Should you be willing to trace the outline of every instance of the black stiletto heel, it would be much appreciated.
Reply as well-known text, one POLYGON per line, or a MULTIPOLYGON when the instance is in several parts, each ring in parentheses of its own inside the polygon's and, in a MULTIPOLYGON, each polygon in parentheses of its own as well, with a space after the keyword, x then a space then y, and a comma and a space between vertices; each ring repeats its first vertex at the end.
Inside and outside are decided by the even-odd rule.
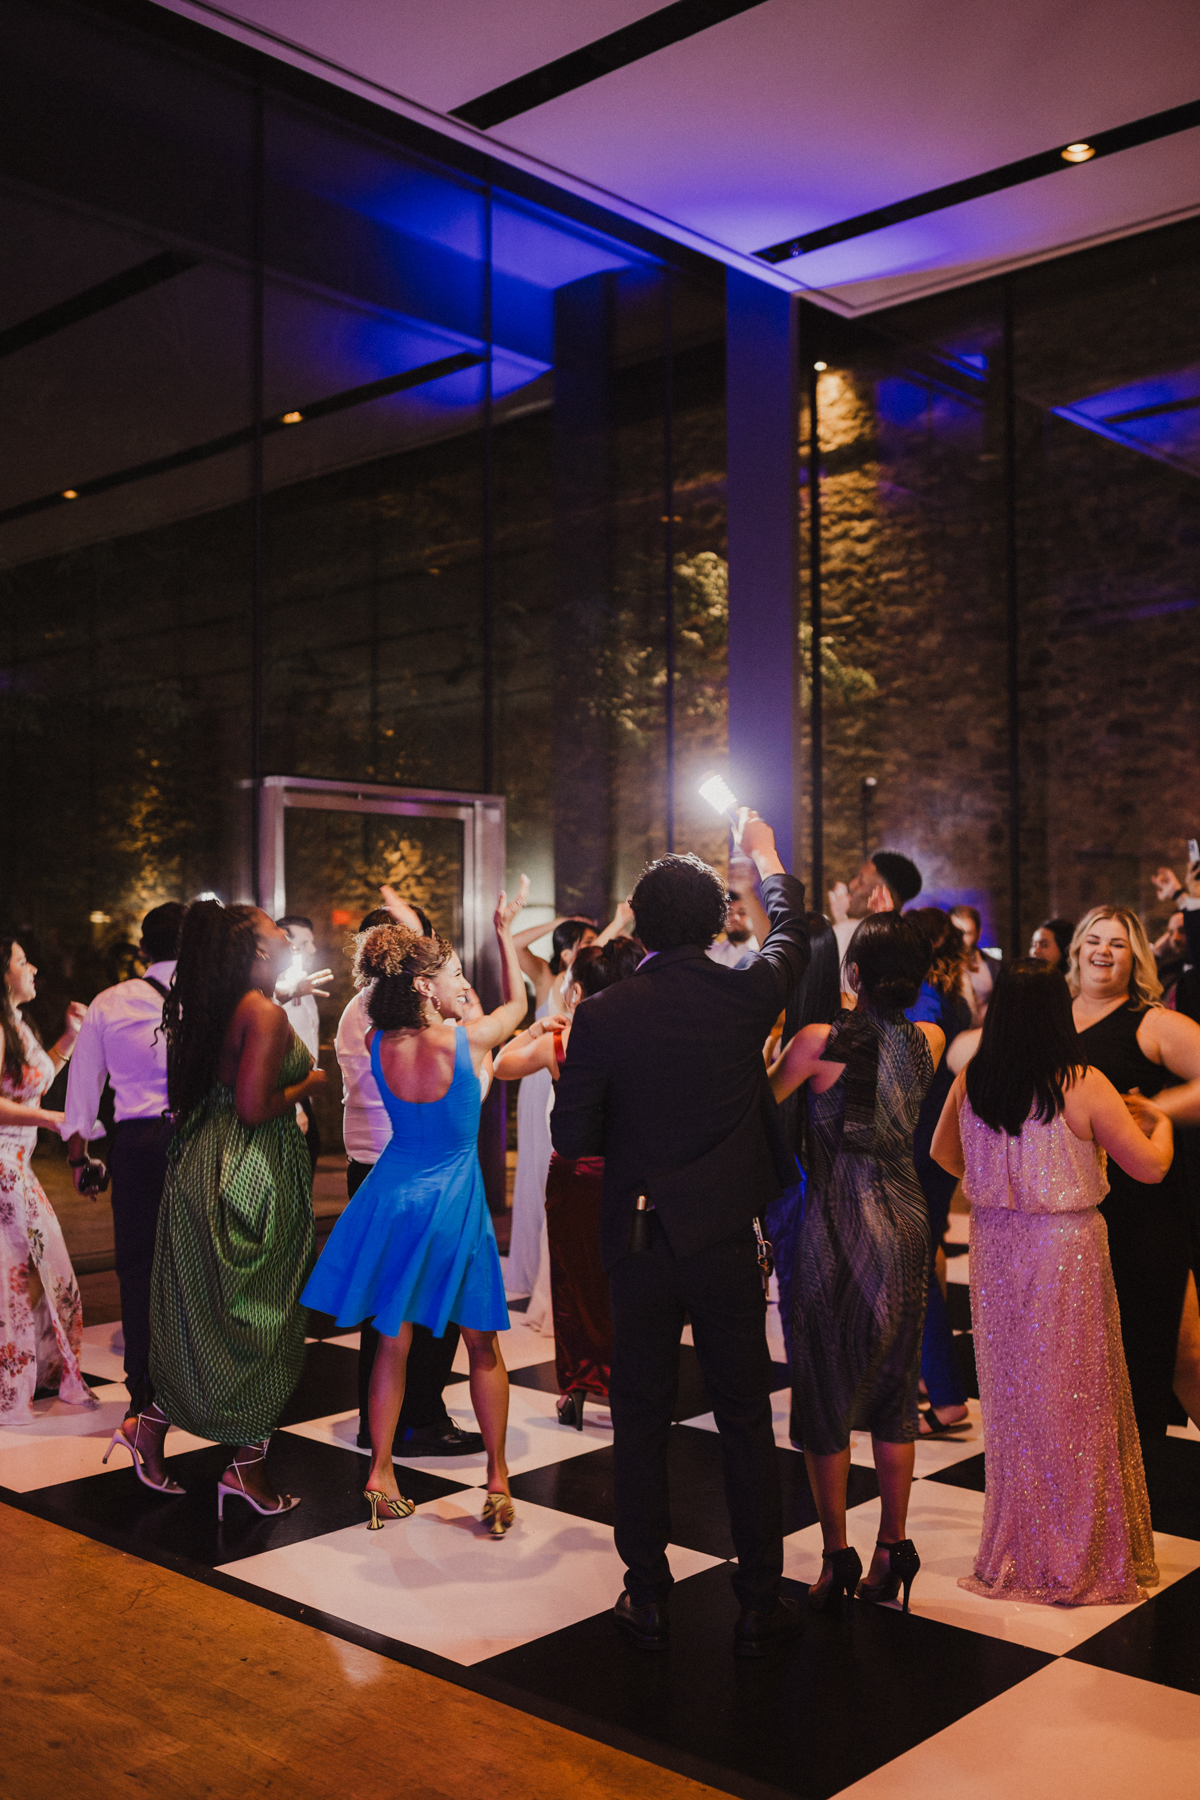
POLYGON ((822 1552, 822 1562, 831 1567, 831 1580, 818 1591, 815 1583, 808 1591, 808 1607, 815 1612, 821 1612, 844 1592, 848 1599, 853 1597, 862 1573, 862 1565, 857 1551, 852 1546, 833 1552, 822 1552))
POLYGON ((585 1390, 580 1388, 572 1388, 562 1395, 557 1403, 556 1409, 559 1422, 582 1431, 585 1396, 585 1390))
POLYGON ((905 1539, 894 1543, 877 1542, 877 1547, 888 1551, 889 1573, 879 1582, 872 1584, 864 1581, 858 1588, 858 1597, 874 1604, 881 1604, 894 1601, 903 1587, 903 1612, 909 1613, 909 1599, 912 1583, 921 1566, 920 1559, 912 1540, 905 1539))

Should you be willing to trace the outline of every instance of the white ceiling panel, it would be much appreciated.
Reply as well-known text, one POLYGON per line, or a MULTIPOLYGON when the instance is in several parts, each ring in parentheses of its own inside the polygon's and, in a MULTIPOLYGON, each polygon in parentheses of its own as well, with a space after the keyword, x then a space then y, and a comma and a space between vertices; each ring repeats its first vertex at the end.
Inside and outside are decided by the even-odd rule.
MULTIPOLYGON (((435 8, 405 0, 242 0, 160 0, 172 9, 251 38, 261 29, 295 62, 311 57, 331 79, 369 82, 385 103, 555 179, 742 267, 762 247, 1200 98, 1200 2, 1193 0, 1005 0, 770 0, 480 133, 443 117, 446 111, 659 9, 627 0, 445 0, 435 8)), ((807 288, 839 310, 858 311, 1200 210, 1200 146, 1193 131, 1123 152, 784 263, 763 276, 807 288)))

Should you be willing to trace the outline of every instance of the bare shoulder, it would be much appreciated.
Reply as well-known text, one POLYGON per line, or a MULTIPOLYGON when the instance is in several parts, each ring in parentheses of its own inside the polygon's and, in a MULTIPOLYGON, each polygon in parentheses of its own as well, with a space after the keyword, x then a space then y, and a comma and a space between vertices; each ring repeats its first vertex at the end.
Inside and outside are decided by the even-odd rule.
POLYGON ((1186 1015, 1164 1007, 1153 1007, 1147 1011, 1138 1028, 1138 1043, 1145 1054, 1175 1074, 1193 1077, 1200 1073, 1200 1025, 1186 1015))
POLYGON ((232 1016, 231 1026, 242 1035, 252 1034, 257 1037, 286 1039, 291 1037, 291 1026, 284 1009, 256 989, 251 989, 241 997, 232 1016))

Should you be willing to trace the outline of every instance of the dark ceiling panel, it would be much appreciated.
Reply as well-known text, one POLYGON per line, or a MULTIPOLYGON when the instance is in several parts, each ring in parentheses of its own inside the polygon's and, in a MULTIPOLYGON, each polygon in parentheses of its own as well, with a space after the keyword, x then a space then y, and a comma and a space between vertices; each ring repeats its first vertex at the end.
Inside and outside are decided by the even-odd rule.
POLYGON ((487 129, 526 112, 703 31, 764 4, 766 0, 678 0, 638 21, 529 72, 453 109, 450 115, 478 128, 487 129))
MULTIPOLYGON (((1088 166, 1064 158, 1064 145, 1012 162, 992 170, 862 214, 755 252, 765 261, 775 264, 909 220, 1076 167, 1088 166)), ((1200 100, 1175 107, 1082 140, 1094 151, 1091 161, 1200 126, 1200 100)))

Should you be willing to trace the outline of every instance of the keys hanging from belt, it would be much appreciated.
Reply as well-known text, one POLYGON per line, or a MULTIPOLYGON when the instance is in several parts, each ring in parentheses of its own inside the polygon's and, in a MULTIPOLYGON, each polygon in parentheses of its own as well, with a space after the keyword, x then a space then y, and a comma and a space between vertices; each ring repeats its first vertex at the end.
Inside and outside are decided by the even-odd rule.
POLYGON ((757 1242, 757 1259, 762 1278, 765 1296, 769 1297, 769 1289, 770 1279, 775 1267, 775 1260, 773 1246, 763 1233, 760 1221, 757 1217, 752 1221, 757 1242))

